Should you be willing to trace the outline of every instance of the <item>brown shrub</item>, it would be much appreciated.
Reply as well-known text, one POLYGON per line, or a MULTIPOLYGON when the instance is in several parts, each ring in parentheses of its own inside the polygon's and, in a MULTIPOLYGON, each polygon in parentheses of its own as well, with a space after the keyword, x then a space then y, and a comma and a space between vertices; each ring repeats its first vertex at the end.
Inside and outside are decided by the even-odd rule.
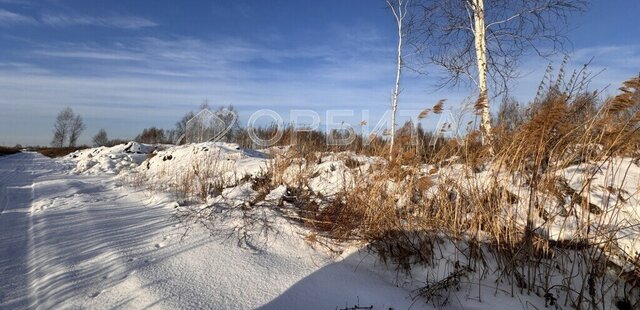
POLYGON ((76 151, 88 148, 87 146, 82 146, 78 147, 73 147, 51 148, 36 148, 35 150, 43 155, 51 158, 55 158, 65 156, 76 151))
POLYGON ((8 147, 0 146, 0 156, 15 154, 20 152, 20 149, 13 147, 8 147))

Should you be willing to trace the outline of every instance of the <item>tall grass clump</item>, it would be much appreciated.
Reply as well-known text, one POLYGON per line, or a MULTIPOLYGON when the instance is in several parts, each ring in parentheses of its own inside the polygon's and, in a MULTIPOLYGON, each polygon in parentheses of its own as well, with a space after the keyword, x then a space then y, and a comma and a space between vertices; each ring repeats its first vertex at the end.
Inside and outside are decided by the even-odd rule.
MULTIPOLYGON (((623 189, 631 165, 637 165, 640 142, 640 77, 625 81, 617 96, 601 99, 598 93, 586 91, 585 71, 577 71, 566 81, 562 72, 555 81, 547 83, 528 107, 505 103, 497 125, 491 153, 488 147, 481 145, 478 132, 471 131, 462 140, 443 140, 442 147, 419 150, 414 147, 400 147, 392 159, 356 177, 352 186, 343 190, 325 204, 303 215, 307 224, 328 238, 362 242, 378 253, 383 261, 411 274, 413 267, 419 265, 434 267, 449 263, 451 272, 448 276, 431 282, 429 288, 418 292, 426 297, 438 295, 433 288, 459 284, 462 276, 467 282, 491 279, 497 283, 509 283, 512 295, 517 292, 540 295, 552 306, 585 309, 631 306, 639 307, 640 256, 621 243, 621 238, 638 233, 639 223, 624 219, 630 207, 625 203, 639 192, 629 193, 623 189), (452 250, 458 258, 455 262, 444 259, 452 250), (421 152, 428 156, 415 156, 421 152)), ((399 142, 415 135, 400 135, 399 142)))

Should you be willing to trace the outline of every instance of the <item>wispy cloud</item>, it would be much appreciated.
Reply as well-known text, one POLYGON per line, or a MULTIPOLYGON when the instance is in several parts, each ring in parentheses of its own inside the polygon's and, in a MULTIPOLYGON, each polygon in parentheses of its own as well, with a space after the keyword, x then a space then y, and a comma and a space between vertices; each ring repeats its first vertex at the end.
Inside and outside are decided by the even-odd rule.
MULTIPOLYGON (((71 61, 69 66, 58 68, 58 74, 70 78, 82 72, 90 72, 94 76, 115 78, 109 85, 163 85, 154 91, 171 89, 175 94, 192 93, 218 93, 239 105, 264 104, 277 106, 312 100, 309 94, 314 93, 315 100, 322 102, 328 101, 358 104, 356 93, 363 90, 362 84, 375 89, 385 77, 391 78, 394 69, 391 47, 389 53, 388 61, 384 61, 386 54, 382 53, 372 57, 350 48, 325 45, 286 49, 271 48, 236 38, 207 41, 191 38, 172 38, 164 39, 149 37, 105 45, 65 44, 41 46, 27 57, 42 64, 51 63, 50 58, 58 58, 58 63, 67 59, 71 61), (113 84, 116 80, 137 79, 137 83, 113 84), (174 86, 185 87, 184 92, 174 86)), ((386 103, 387 90, 368 90, 386 103)), ((88 88, 93 88, 95 84, 86 84, 88 77, 79 77, 88 88)), ((139 98, 131 98, 132 103, 138 102, 139 98)), ((54 82, 47 79, 45 85, 54 82)))
MULTIPOLYGON (((79 77, 81 81, 96 77, 116 77, 123 80, 134 78, 139 81, 133 85, 163 85, 152 92, 156 94, 163 93, 167 89, 173 89, 171 96, 184 97, 178 102, 190 102, 195 105, 205 97, 241 106, 270 106, 276 109, 299 104, 316 105, 325 108, 330 105, 341 106, 386 106, 394 68, 392 47, 375 55, 339 45, 322 45, 283 49, 273 48, 235 38, 208 41, 191 38, 161 38, 147 37, 105 46, 81 44, 47 45, 28 55, 33 60, 38 58, 40 63, 57 63, 68 61, 70 65, 59 69, 61 75, 74 75, 90 72, 93 77, 79 77), (201 98, 194 101, 190 94, 197 94, 201 98), (184 92, 177 90, 175 86, 186 87, 184 92), (168 80, 170 85, 164 85, 168 80)), ((135 105, 142 99, 136 96, 122 101, 128 101, 135 105)), ((100 94, 104 90, 95 90, 92 94, 100 94)), ((165 99, 156 98, 159 102, 165 99)))
POLYGON ((33 64, 21 62, 0 62, 0 72, 10 72, 24 74, 45 74, 50 73, 50 70, 43 68, 37 66, 33 64))
MULTIPOLYGON (((31 51, 24 54, 21 63, 32 63, 36 68, 24 67, 20 71, 18 65, 0 65, 0 107, 15 102, 6 118, 29 114, 36 118, 45 118, 65 106, 71 106, 85 117, 88 123, 97 124, 103 119, 116 118, 129 125, 119 126, 123 136, 132 135, 143 126, 170 126, 185 112, 195 108, 205 98, 214 104, 233 104, 240 109, 242 120, 257 109, 268 108, 288 114, 288 109, 305 107, 323 109, 350 107, 356 109, 384 109, 388 102, 394 69, 392 49, 375 56, 340 44, 331 44, 290 48, 270 47, 238 38, 209 40, 181 37, 160 38, 156 37, 137 37, 110 43, 35 43, 31 51), (36 67, 43 67, 39 73, 36 67)), ((49 125, 31 124, 31 131, 43 131, 48 138, 49 125)))
MULTIPOLYGON (((382 37, 371 35, 374 39, 360 41, 355 47, 349 37, 336 37, 335 41, 284 48, 279 46, 236 38, 200 39, 190 37, 168 36, 119 38, 117 42, 51 43, 33 43, 30 49, 9 63, 0 63, 0 106, 11 106, 4 118, 20 117, 27 114, 44 119, 68 104, 96 124, 105 119, 118 119, 123 125, 117 126, 123 136, 132 135, 143 126, 171 126, 181 114, 195 107, 206 97, 214 104, 233 104, 246 114, 244 120, 254 109, 267 108, 286 112, 290 108, 341 109, 368 109, 374 113, 387 109, 394 76, 394 47, 381 44, 382 37)), ((625 63, 637 64, 640 60, 640 49, 632 46, 614 46, 591 49, 577 50, 571 65, 578 68, 589 55, 597 56, 592 64, 594 72, 603 67, 609 69, 594 82, 595 88, 610 83, 616 85, 633 73, 631 67, 614 59, 624 54, 625 63)), ((427 80, 404 75, 401 105, 405 108, 423 108, 441 98, 448 98, 453 107, 470 92, 466 89, 446 90, 434 93, 427 80)), ((545 67, 532 60, 523 65, 522 71, 529 74, 522 79, 514 94, 522 101, 532 98, 545 67)), ((48 133, 50 124, 45 124, 40 131, 48 133)), ((38 124, 18 125, 34 127, 38 124)), ((4 128, 0 121, 0 132, 4 128)))
POLYGON ((629 68, 635 70, 640 66, 640 44, 631 44, 627 45, 597 46, 578 49, 573 54, 573 59, 577 62, 581 62, 585 63, 591 61, 593 58, 593 61, 604 65, 608 67, 612 67, 629 68))
POLYGON ((89 50, 81 51, 59 51, 43 50, 39 50, 34 52, 34 54, 51 57, 70 58, 80 59, 95 60, 139 60, 142 58, 135 55, 124 53, 110 53, 106 51, 93 51, 89 50))
POLYGON ((42 25, 58 27, 75 26, 89 26, 128 29, 138 29, 159 26, 156 22, 146 18, 135 16, 120 16, 116 15, 108 16, 70 15, 69 14, 51 13, 42 14, 38 18, 17 13, 0 8, 0 26, 23 25, 42 25))
MULTIPOLYGON (((615 95, 618 88, 623 82, 632 77, 637 76, 640 65, 640 45, 634 44, 627 45, 610 45, 606 46, 598 45, 587 47, 579 48, 569 54, 569 60, 565 66, 565 78, 569 78, 575 70, 579 70, 588 63, 586 70, 593 76, 588 86, 589 90, 600 90, 606 95, 615 95)), ((512 95, 523 101, 530 100, 535 95, 537 88, 545 74, 546 64, 538 58, 530 58, 524 60, 520 67, 523 77, 517 80, 517 85, 513 87, 512 95)), ((559 55, 550 60, 552 66, 555 70, 552 74, 558 74, 559 67, 562 62, 563 55, 559 55)))
POLYGON ((7 10, 1 9, 0 10, 0 25, 4 25, 27 24, 36 24, 37 22, 34 18, 16 13, 7 10))
POLYGON ((149 27, 154 27, 158 25, 156 22, 145 18, 134 16, 111 16, 107 17, 89 16, 58 14, 43 14, 40 20, 44 24, 54 26, 71 26, 75 25, 109 27, 113 28, 132 29, 137 29, 149 27))

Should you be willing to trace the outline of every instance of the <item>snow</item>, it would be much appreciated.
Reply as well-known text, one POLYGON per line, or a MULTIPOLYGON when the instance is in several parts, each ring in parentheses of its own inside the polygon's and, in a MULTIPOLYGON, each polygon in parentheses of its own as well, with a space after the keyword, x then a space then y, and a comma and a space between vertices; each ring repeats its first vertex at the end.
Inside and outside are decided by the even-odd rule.
POLYGON ((572 166, 562 171, 562 175, 568 180, 569 186, 599 208, 604 211, 602 215, 590 215, 590 220, 595 224, 591 225, 599 231, 603 239, 612 235, 619 247, 617 255, 621 255, 626 259, 633 259, 640 256, 640 167, 637 160, 629 158, 614 158, 599 162, 572 166), (618 231, 610 231, 613 227, 618 231))
MULTIPOLYGON (((613 157, 598 162, 582 163, 572 165, 554 172, 560 182, 564 182, 589 204, 604 212, 600 214, 581 208, 579 204, 575 205, 570 196, 565 194, 561 199, 549 193, 536 192, 535 197, 547 214, 547 220, 535 214, 534 227, 552 241, 579 240, 589 228, 591 230, 590 238, 598 238, 593 243, 603 242, 609 238, 615 241, 617 249, 609 250, 613 260, 618 262, 622 267, 626 266, 626 260, 633 260, 640 256, 640 167, 637 159, 613 157)), ((501 216, 506 219, 510 219, 522 227, 526 225, 527 213, 530 202, 530 189, 526 179, 503 172, 493 167, 475 174, 469 167, 462 164, 452 164, 440 168, 436 173, 430 176, 436 184, 454 183, 463 186, 462 190, 476 190, 489 191, 492 187, 500 186, 518 198, 516 203, 504 205, 501 216)), ((432 186, 426 193, 428 197, 435 197, 440 189, 432 186)))
MULTIPOLYGON (((454 265, 466 263, 450 240, 437 243, 439 263, 430 267, 417 265, 407 274, 385 264, 365 245, 357 243, 332 243, 328 240, 313 241, 317 236, 311 231, 293 222, 270 206, 282 204, 288 189, 303 177, 309 190, 320 197, 329 197, 353 188, 359 180, 381 178, 374 167, 386 163, 385 159, 358 155, 349 152, 316 154, 317 160, 308 162, 300 157, 292 161, 282 176, 282 183, 263 193, 250 180, 265 175, 275 163, 269 155, 286 153, 288 148, 274 148, 261 152, 243 149, 232 143, 210 142, 177 146, 131 143, 78 151, 55 161, 32 152, 0 157, 0 308, 84 308, 97 309, 130 308, 172 309, 183 308, 236 309, 337 309, 358 306, 372 306, 376 309, 429 309, 442 307, 435 302, 416 297, 416 290, 451 273, 454 265), (209 182, 219 184, 222 189, 200 202, 183 203, 172 191, 183 182, 190 177, 194 188, 209 182), (194 210, 207 219, 207 226, 194 225, 180 216, 194 210), (148 186, 133 186, 136 179, 148 186)), ((591 216, 594 229, 623 226, 616 236, 619 249, 613 255, 631 257, 640 251, 640 194, 640 167, 633 159, 614 158, 599 163, 577 164, 556 172, 570 187, 605 212, 591 216), (582 191, 587 181, 589 190, 582 191)), ((490 274, 480 280, 473 274, 456 290, 450 290, 446 307, 452 309, 545 308, 545 299, 535 294, 512 293, 512 287, 490 274)), ((496 184, 491 170, 475 174, 460 163, 437 168, 425 165, 419 168, 421 175, 443 185, 452 178, 469 181, 468 186, 485 188, 496 184)), ((575 216, 563 217, 555 214, 551 221, 536 220, 554 241, 574 237, 585 224, 586 212, 577 207, 575 216)), ((504 207, 504 215, 524 223, 528 202, 528 188, 512 176, 499 175, 498 184, 519 197, 519 202, 504 207)), ((555 210, 555 199, 539 192, 547 210, 555 210)), ((388 188, 401 192, 403 181, 388 180, 388 188)), ((438 186, 425 189, 425 195, 436 195, 438 186)), ((399 206, 409 198, 399 197, 399 206)))
POLYGON ((357 155, 351 152, 342 152, 325 154, 316 153, 317 162, 308 163, 303 159, 298 159, 284 171, 283 182, 288 185, 296 186, 300 179, 308 179, 307 187, 316 194, 327 197, 333 196, 342 191, 352 189, 356 180, 362 177, 371 170, 373 165, 385 162, 380 158, 357 155), (348 160, 356 167, 346 165, 348 160))
POLYGON ((155 150, 164 147, 160 145, 158 146, 143 144, 132 141, 126 144, 122 144, 111 147, 101 147, 76 151, 66 156, 66 160, 70 160, 75 163, 75 167, 72 171, 73 173, 96 174, 101 174, 106 173, 113 174, 117 174, 123 169, 136 167, 147 158, 148 154, 155 150))
POLYGON ((231 186, 236 184, 247 175, 254 176, 267 172, 267 155, 257 151, 241 149, 237 144, 217 142, 206 142, 172 147, 158 152, 152 157, 137 168, 137 171, 161 189, 168 189, 179 184, 182 177, 198 174, 210 181, 220 182, 225 186, 231 186))
MULTIPOLYGON (((250 248, 237 246, 223 226, 219 235, 210 236, 208 232, 196 229, 185 236, 185 229, 172 215, 177 203, 170 194, 152 194, 129 187, 109 173, 96 174, 96 170, 86 170, 84 174, 70 173, 63 164, 34 153, 24 153, 0 159, 2 175, 1 190, 10 194, 2 196, 3 213, 0 217, 0 256, 3 276, 0 280, 0 308, 89 308, 93 309, 130 308, 149 308, 272 309, 291 308, 324 309, 359 303, 401 309, 410 307, 409 291, 391 285, 375 273, 365 268, 357 268, 353 260, 334 257, 323 250, 312 247, 299 235, 300 230, 284 221, 277 221, 277 233, 270 237, 267 250, 258 252, 250 248)), ((250 194, 250 189, 245 186, 228 190, 223 195, 239 198, 250 194)), ((225 148, 229 152, 241 159, 245 156, 225 148)), ((413 309, 420 309, 426 306, 418 304, 413 309)), ((86 155, 76 157, 83 161, 86 155)))

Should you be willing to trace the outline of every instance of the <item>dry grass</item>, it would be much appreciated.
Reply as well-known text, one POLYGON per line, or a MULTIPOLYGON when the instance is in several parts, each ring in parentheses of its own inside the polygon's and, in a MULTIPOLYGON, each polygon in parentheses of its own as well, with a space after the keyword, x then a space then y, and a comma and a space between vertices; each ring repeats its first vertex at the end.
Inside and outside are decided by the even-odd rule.
MULTIPOLYGON (((499 274, 498 278, 512 284, 512 291, 519 290, 544 296, 549 305, 560 305, 578 308, 593 308, 615 296, 623 296, 631 305, 640 306, 640 299, 628 296, 637 293, 640 273, 640 256, 621 252, 616 242, 618 233, 627 227, 616 222, 604 222, 603 211, 584 197, 593 189, 588 181, 580 191, 571 189, 557 172, 571 165, 591 163, 611 164, 610 159, 619 156, 638 156, 640 137, 640 103, 637 98, 640 87, 640 77, 625 82, 620 95, 599 103, 597 97, 588 93, 572 95, 551 89, 535 101, 520 121, 509 128, 497 126, 493 148, 495 156, 482 146, 477 132, 470 132, 463 141, 445 141, 443 146, 419 156, 420 151, 410 147, 398 148, 393 160, 357 179, 353 188, 347 188, 324 204, 313 203, 313 193, 305 192, 307 163, 318 159, 306 153, 290 154, 273 167, 275 172, 298 165, 299 171, 297 191, 304 197, 297 205, 303 223, 324 237, 347 241, 357 240, 370 245, 386 263, 391 263, 408 272, 414 264, 437 265, 433 249, 440 239, 459 240, 460 253, 481 279, 485 273, 499 274), (575 236, 565 240, 549 239, 546 226, 555 221, 574 221, 578 224, 575 236), (559 203, 557 209, 548 209, 543 202, 555 198, 559 203), (619 278, 608 276, 603 270, 619 270, 619 278), (593 225, 608 227, 607 231, 592 229, 593 225)), ((400 135, 399 142, 409 137, 400 135)), ((438 293, 424 290, 431 295, 438 293)))
POLYGON ((20 152, 20 149, 13 147, 8 147, 0 146, 0 156, 15 154, 20 152))
MULTIPOLYGON (((365 137, 358 136, 354 144, 347 146, 326 146, 327 134, 316 132, 296 133, 291 127, 287 128, 281 141, 286 146, 297 133, 294 145, 275 153, 265 177, 246 179, 258 193, 258 197, 240 207, 247 215, 266 206, 257 203, 278 185, 287 185, 287 193, 278 204, 269 207, 310 229, 307 240, 316 244, 324 238, 366 244, 379 255, 382 261, 408 273, 416 265, 435 266, 444 262, 439 252, 446 243, 461 260, 450 275, 417 293, 428 298, 443 297, 438 288, 460 285, 460 277, 486 278, 490 275, 511 285, 511 294, 517 291, 535 294, 545 298, 549 306, 589 309, 619 297, 631 307, 639 307, 640 255, 623 251, 617 243, 618 234, 629 227, 611 220, 618 217, 617 205, 607 206, 608 217, 603 216, 605 210, 589 201, 589 193, 595 189, 588 176, 579 190, 570 187, 560 172, 570 166, 583 165, 589 169, 613 168, 612 159, 618 157, 639 157, 640 150, 640 104, 638 100, 640 77, 626 81, 618 96, 601 101, 595 93, 575 91, 578 77, 573 77, 566 85, 555 84, 540 93, 527 109, 515 109, 503 115, 494 132, 492 149, 481 144, 479 131, 471 131, 460 141, 442 139, 434 146, 429 146, 430 133, 411 134, 412 127, 406 125, 398 131, 398 147, 389 159, 387 140, 376 137, 370 145, 363 143, 365 137), (337 194, 328 198, 313 192, 309 184, 326 154, 340 153, 345 167, 355 177, 337 194), (573 224, 576 231, 568 238, 549 238, 552 223, 573 224), (361 154, 380 159, 380 163, 366 169, 351 154, 361 154)), ((179 176, 176 191, 203 201, 219 192, 223 186, 216 177, 219 166, 216 162, 194 162, 192 169, 179 176)), ((441 113, 444 100, 420 114, 441 113)), ((275 127, 259 130, 259 136, 269 137, 275 134, 275 127)), ((620 189, 610 188, 609 195, 620 195, 620 189)), ((615 173, 606 176, 607 182, 621 176, 615 173)))
POLYGON ((53 148, 49 148, 45 147, 41 148, 36 148, 35 151, 42 154, 43 155, 52 158, 62 157, 74 152, 80 150, 88 148, 87 146, 81 146, 77 147, 73 147, 53 148))

